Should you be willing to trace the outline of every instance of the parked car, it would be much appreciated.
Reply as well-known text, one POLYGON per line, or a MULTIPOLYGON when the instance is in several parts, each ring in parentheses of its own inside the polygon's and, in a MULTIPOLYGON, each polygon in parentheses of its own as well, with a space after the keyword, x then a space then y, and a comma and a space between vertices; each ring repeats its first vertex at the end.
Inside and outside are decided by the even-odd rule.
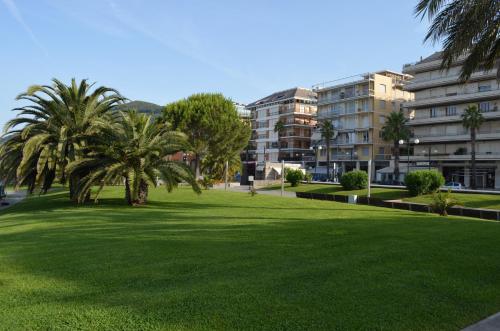
POLYGON ((457 182, 447 182, 443 187, 443 188, 448 189, 463 189, 463 187, 461 183, 457 182))

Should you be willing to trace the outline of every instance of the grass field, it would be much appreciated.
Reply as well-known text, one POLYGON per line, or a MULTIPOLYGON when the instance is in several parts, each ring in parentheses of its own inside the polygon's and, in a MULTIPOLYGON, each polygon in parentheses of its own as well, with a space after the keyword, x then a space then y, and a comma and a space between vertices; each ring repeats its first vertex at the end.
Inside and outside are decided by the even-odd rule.
POLYGON ((169 195, 163 190, 152 190, 150 206, 129 208, 122 203, 122 188, 107 188, 99 206, 74 207, 67 200, 64 191, 31 198, 0 213, 0 330, 58 329, 98 330, 206 330, 223 329, 304 330, 457 330, 500 310, 500 223, 458 218, 441 218, 428 214, 329 202, 205 190, 200 197, 183 188, 169 195))
MULTIPOLYGON (((453 194, 461 204, 466 207, 477 208, 500 209, 500 195, 488 194, 454 193, 453 194)), ((362 190, 346 191, 339 185, 323 184, 302 184, 297 187, 292 187, 288 184, 285 185, 285 190, 297 192, 310 192, 327 194, 346 195, 352 195, 367 196, 367 189, 362 190)), ((371 196, 377 198, 388 200, 393 200, 400 199, 407 201, 427 204, 431 202, 431 195, 427 195, 416 197, 410 197, 408 193, 405 189, 389 188, 383 188, 373 187, 371 190, 371 196)), ((280 185, 272 185, 264 189, 280 189, 280 185)))

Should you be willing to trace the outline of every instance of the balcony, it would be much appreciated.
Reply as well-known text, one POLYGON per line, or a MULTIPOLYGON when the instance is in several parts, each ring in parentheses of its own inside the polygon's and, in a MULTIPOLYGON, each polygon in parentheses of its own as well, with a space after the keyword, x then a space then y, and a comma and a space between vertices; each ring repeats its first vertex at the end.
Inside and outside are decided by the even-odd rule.
MULTIPOLYGON (((459 84, 459 75, 440 77, 432 79, 415 79, 411 81, 405 85, 404 89, 408 91, 416 91, 428 88, 439 86, 455 84, 459 84)), ((479 72, 473 73, 469 81, 477 81, 494 78, 496 77, 496 71, 491 70, 486 72, 479 72)))
MULTIPOLYGON (((413 125, 433 124, 438 123, 447 123, 460 122, 462 121, 461 114, 450 116, 440 116, 432 117, 428 116, 424 117, 416 117, 408 121, 408 125, 412 126, 413 125)), ((486 120, 491 119, 500 118, 500 112, 496 108, 488 112, 482 112, 483 116, 486 120)), ((427 112, 429 110, 423 110, 427 112)))
POLYGON ((478 91, 468 92, 452 95, 447 95, 431 97, 419 100, 404 103, 403 107, 410 108, 415 108, 432 106, 436 105, 453 104, 473 102, 483 100, 498 98, 500 98, 500 89, 493 90, 481 92, 478 91))
MULTIPOLYGON (((453 154, 443 153, 435 153, 437 154, 431 153, 431 161, 471 161, 471 154, 469 153, 457 155, 453 154)), ((482 160, 486 161, 491 160, 500 160, 500 153, 486 152, 488 153, 476 153, 476 160, 482 160)), ((410 161, 419 161, 426 162, 430 159, 428 155, 414 155, 410 156, 410 161)), ((404 161, 403 157, 400 161, 404 161)))
MULTIPOLYGON (((470 141, 470 133, 465 130, 461 130, 455 134, 447 134, 443 132, 436 133, 432 134, 424 134, 420 135, 416 134, 421 143, 432 142, 440 142, 463 141, 470 141)), ((483 140, 500 140, 500 129, 497 130, 479 131, 476 138, 478 141, 483 140)))
POLYGON ((370 89, 370 90, 357 91, 351 94, 338 95, 338 96, 327 98, 319 98, 318 100, 318 104, 319 106, 327 104, 335 103, 335 102, 355 100, 355 99, 369 97, 374 96, 374 91, 370 89))

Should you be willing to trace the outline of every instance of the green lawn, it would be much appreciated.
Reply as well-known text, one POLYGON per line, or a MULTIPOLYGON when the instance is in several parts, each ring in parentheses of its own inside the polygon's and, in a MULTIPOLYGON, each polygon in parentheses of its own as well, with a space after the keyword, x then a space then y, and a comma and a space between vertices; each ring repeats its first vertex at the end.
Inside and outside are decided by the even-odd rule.
MULTIPOLYGON (((453 192, 454 197, 465 207, 495 209, 500 209, 500 195, 488 194, 454 193, 453 192)), ((297 187, 292 187, 288 184, 285 185, 285 190, 297 192, 307 192, 342 195, 352 195, 367 196, 367 189, 362 190, 346 191, 339 185, 325 184, 301 184, 297 187)), ((381 188, 373 187, 371 190, 371 196, 377 198, 388 200, 393 200, 400 199, 407 201, 427 204, 431 202, 432 195, 427 195, 416 197, 409 197, 408 193, 405 189, 389 188, 381 188)), ((280 189, 280 185, 274 185, 263 188, 270 190, 280 189)))
POLYGON ((428 214, 331 202, 216 191, 205 191, 198 197, 185 188, 168 195, 164 190, 151 190, 151 204, 145 207, 128 207, 122 204, 122 188, 107 188, 99 206, 74 207, 67 200, 64 191, 31 198, 0 213, 0 330, 64 330, 212 330, 216 329, 303 330, 457 330, 500 310, 500 223, 460 218, 441 218, 428 214))

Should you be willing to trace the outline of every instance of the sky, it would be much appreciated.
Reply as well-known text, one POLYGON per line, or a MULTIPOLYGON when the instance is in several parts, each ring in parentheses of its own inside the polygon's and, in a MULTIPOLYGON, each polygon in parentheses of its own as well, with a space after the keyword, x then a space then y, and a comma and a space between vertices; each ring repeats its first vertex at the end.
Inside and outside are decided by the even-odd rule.
POLYGON ((400 71, 404 63, 417 61, 439 49, 439 45, 424 44, 423 40, 428 26, 427 19, 414 18, 413 9, 418 0, 353 0, 349 1, 327 0, 316 1, 274 0, 176 0, 0 0, 0 126, 17 114, 11 110, 21 105, 15 98, 32 84, 49 84, 52 77, 68 82, 71 78, 84 79, 117 89, 130 100, 143 100, 163 105, 199 92, 219 92, 239 103, 249 103, 275 92, 296 86, 310 87, 314 84, 357 74, 385 69, 400 71))

